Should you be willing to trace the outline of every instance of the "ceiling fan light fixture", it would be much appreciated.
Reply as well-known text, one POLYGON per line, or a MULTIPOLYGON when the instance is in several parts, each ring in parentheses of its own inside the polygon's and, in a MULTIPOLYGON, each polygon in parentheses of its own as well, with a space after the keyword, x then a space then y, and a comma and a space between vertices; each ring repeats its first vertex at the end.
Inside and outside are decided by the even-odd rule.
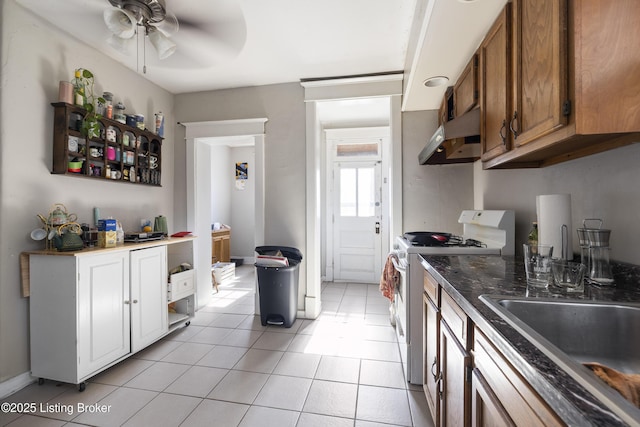
POLYGON ((136 17, 130 11, 114 7, 105 10, 103 14, 104 21, 108 29, 115 35, 121 38, 127 39, 131 38, 135 34, 137 23, 136 17))
POLYGON ((133 38, 122 38, 114 34, 107 38, 107 44, 114 49, 119 52, 125 55, 129 56, 133 54, 133 48, 135 43, 133 38))
POLYGON ((156 50, 158 54, 159 59, 166 59, 174 53, 176 49, 176 44, 172 41, 164 34, 159 30, 152 26, 148 30, 149 40, 156 50))

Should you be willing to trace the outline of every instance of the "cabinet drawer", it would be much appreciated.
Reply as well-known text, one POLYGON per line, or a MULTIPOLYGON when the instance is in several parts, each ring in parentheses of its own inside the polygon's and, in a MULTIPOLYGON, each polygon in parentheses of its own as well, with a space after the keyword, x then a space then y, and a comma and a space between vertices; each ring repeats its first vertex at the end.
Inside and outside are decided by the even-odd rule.
POLYGON ((195 270, 188 270, 170 275, 168 286, 168 301, 170 302, 178 300, 196 292, 195 291, 195 270))
POLYGON ((468 348, 467 343, 467 327, 468 319, 465 313, 457 304, 446 292, 441 292, 441 315, 448 325, 453 333, 463 346, 463 347, 468 348))
POLYGON ((425 292, 436 306, 440 305, 439 304, 439 284, 431 274, 425 270, 424 273, 424 290, 425 292))
POLYGON ((502 355, 476 327, 474 335, 474 363, 477 370, 481 372, 486 384, 495 395, 510 417, 516 425, 539 426, 559 426, 563 424, 556 415, 530 386, 512 367, 502 355))

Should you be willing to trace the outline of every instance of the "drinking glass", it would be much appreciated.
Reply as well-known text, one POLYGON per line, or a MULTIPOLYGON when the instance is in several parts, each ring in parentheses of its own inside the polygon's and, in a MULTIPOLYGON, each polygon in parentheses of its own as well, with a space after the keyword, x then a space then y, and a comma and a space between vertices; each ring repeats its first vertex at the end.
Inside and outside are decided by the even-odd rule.
POLYGON ((535 245, 523 244, 525 269, 527 285, 529 286, 541 288, 547 288, 552 283, 553 279, 551 265, 553 250, 553 246, 541 244, 535 245))

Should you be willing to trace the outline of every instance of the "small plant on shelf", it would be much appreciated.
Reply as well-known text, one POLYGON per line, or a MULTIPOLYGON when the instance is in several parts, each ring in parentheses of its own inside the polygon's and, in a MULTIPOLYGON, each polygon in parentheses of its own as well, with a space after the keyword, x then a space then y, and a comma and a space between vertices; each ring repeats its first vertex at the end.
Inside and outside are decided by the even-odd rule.
POLYGON ((81 132, 89 138, 98 138, 100 135, 100 128, 99 119, 101 115, 97 113, 95 105, 96 101, 104 106, 105 100, 101 97, 95 97, 94 92, 94 75, 89 69, 75 69, 75 77, 73 81, 74 91, 74 97, 76 104, 81 105, 87 112, 82 122, 81 132))

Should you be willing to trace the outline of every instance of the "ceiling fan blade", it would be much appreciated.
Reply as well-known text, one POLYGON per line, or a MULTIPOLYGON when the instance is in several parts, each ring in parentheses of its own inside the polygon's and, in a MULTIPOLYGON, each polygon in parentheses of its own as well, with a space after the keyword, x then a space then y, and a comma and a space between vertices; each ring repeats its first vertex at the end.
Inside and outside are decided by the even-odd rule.
POLYGON ((207 22, 181 19, 181 32, 180 36, 184 35, 185 39, 198 39, 211 41, 215 39, 215 43, 220 43, 226 46, 231 51, 240 52, 245 45, 247 32, 244 19, 231 21, 227 20, 214 20, 207 22))

